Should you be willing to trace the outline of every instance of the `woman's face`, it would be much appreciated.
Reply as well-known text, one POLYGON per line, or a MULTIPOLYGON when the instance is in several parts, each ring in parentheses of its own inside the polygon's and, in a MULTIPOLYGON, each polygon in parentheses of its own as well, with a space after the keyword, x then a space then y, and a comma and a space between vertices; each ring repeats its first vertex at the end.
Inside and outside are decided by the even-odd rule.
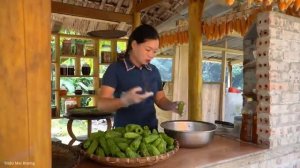
POLYGON ((149 64, 152 59, 154 58, 156 53, 159 48, 159 40, 157 39, 149 39, 151 40, 147 40, 143 43, 137 44, 137 42, 135 41, 132 42, 132 55, 135 62, 141 65, 149 64))

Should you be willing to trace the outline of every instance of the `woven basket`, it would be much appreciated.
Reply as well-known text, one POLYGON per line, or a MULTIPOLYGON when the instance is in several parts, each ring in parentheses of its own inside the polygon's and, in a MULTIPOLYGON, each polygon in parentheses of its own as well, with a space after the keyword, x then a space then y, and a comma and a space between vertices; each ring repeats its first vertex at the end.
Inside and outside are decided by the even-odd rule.
POLYGON ((80 154, 78 151, 71 147, 67 145, 56 142, 52 142, 52 168, 76 168, 78 165, 80 161, 80 154))
POLYGON ((146 157, 134 158, 125 158, 105 157, 99 157, 95 155, 91 154, 88 154, 85 150, 81 149, 80 150, 81 153, 89 158, 91 158, 90 159, 102 164, 111 166, 116 167, 135 167, 150 166, 168 159, 176 153, 179 149, 179 144, 176 140, 175 142, 175 147, 173 150, 161 155, 157 156, 146 157))

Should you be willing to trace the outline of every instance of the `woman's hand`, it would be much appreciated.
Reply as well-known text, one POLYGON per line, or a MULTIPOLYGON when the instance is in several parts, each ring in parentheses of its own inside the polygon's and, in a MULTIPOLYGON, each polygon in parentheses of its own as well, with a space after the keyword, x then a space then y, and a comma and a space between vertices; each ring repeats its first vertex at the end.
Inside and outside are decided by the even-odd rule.
POLYGON ((136 87, 122 94, 120 99, 122 103, 123 103, 125 107, 127 107, 131 105, 140 103, 141 102, 151 96, 153 96, 153 92, 146 92, 142 94, 138 93, 142 91, 142 88, 140 87, 136 87))
POLYGON ((182 101, 176 101, 171 103, 170 104, 169 109, 170 107, 170 111, 172 111, 180 115, 181 117, 184 111, 184 107, 185 103, 182 101))
POLYGON ((184 102, 182 101, 177 101, 173 102, 171 101, 166 97, 164 92, 162 91, 160 91, 156 93, 155 98, 155 102, 158 107, 162 109, 167 111, 171 111, 176 113, 180 115, 182 115, 184 111, 184 102))

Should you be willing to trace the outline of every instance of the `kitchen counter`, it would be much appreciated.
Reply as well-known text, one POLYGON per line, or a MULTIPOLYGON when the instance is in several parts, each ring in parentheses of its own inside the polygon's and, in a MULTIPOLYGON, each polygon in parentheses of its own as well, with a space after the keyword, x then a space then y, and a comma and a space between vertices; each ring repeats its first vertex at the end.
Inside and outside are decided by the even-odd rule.
MULTIPOLYGON (((241 142, 232 138, 224 137, 216 135, 212 143, 207 146, 201 148, 191 149, 186 149, 182 148, 172 157, 170 159, 160 163, 156 164, 151 167, 160 168, 174 167, 179 168, 185 168, 202 167, 229 161, 240 158, 265 152, 266 150, 255 145, 247 143, 241 142)), ((109 166, 101 165, 95 162, 91 161, 85 158, 78 166, 80 168, 97 168, 101 167, 106 168, 110 168, 109 166)))

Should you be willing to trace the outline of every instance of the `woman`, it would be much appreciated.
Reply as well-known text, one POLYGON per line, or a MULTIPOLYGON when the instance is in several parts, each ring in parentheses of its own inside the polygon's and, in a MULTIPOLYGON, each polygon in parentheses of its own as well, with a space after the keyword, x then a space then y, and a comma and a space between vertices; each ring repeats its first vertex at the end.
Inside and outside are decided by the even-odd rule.
POLYGON ((149 62, 154 58, 156 52, 159 48, 159 36, 156 30, 152 26, 146 25, 141 25, 133 31, 129 38, 124 60, 110 65, 103 76, 102 85, 98 102, 98 106, 99 110, 109 112, 116 112, 114 119, 114 126, 117 127, 125 126, 127 124, 138 124, 143 126, 146 125, 153 129, 157 129, 158 122, 156 116, 156 111, 154 106, 154 102, 161 109, 178 113, 177 106, 177 102, 172 102, 167 99, 163 91, 161 78, 158 69, 149 62))

